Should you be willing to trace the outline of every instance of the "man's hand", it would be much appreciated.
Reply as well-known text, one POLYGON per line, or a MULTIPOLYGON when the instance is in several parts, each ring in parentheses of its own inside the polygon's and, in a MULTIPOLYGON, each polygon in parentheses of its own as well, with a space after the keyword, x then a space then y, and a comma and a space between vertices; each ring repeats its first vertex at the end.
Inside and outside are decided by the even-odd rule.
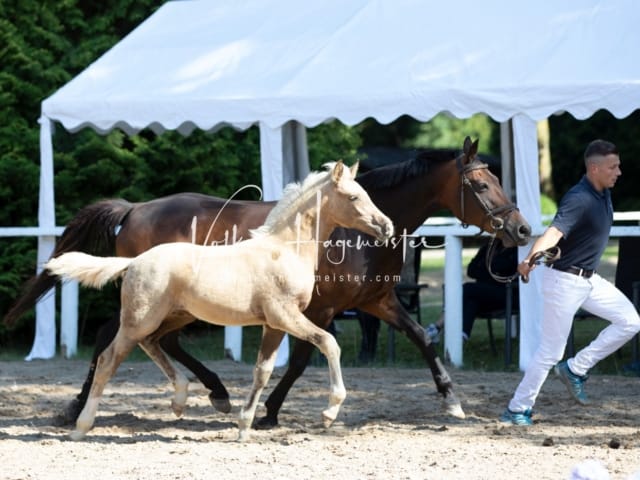
POLYGON ((535 263, 531 263, 530 259, 526 258, 518 264, 517 269, 522 278, 523 283, 528 283, 529 279, 529 275, 532 270, 537 266, 535 263))

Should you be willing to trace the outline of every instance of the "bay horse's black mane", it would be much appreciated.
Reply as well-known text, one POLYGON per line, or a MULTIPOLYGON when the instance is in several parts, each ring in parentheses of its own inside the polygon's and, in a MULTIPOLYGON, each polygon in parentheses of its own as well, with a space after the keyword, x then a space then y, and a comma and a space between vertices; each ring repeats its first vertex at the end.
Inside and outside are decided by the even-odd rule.
POLYGON ((425 175, 435 166, 451 160, 457 156, 460 151, 455 149, 429 149, 417 152, 414 158, 405 161, 390 164, 370 170, 364 173, 357 178, 358 182, 366 189, 372 189, 391 188, 403 183, 408 179, 425 175))

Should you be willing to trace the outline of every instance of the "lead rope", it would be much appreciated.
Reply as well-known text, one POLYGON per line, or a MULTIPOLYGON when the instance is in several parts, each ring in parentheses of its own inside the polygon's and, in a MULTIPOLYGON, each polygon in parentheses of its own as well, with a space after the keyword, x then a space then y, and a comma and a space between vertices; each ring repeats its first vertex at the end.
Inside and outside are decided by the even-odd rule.
MULTIPOLYGON (((496 243, 496 237, 492 236, 485 258, 485 265, 488 272, 493 279, 501 283, 510 283, 517 279, 520 274, 517 270, 513 275, 507 276, 498 275, 492 271, 491 266, 493 257, 495 253, 496 243)), ((559 259, 561 255, 561 250, 557 245, 546 250, 536 252, 532 256, 529 261, 530 266, 542 264, 550 265, 559 259)), ((523 283, 528 283, 529 279, 530 278, 522 276, 523 283)))

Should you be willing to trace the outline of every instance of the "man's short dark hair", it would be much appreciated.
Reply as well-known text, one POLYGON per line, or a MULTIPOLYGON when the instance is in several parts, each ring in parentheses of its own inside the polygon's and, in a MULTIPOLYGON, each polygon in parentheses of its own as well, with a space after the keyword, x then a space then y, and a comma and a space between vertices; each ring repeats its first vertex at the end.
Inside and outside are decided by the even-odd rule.
POLYGON ((606 156, 610 154, 618 154, 618 150, 615 144, 604 140, 598 139, 591 142, 586 148, 584 154, 584 159, 586 160, 590 157, 598 155, 599 156, 606 156))

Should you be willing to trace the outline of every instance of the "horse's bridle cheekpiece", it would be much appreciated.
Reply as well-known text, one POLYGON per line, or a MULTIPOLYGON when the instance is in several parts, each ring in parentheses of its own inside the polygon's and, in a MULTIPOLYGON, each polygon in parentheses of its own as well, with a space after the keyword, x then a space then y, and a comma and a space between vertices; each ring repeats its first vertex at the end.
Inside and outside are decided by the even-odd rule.
MULTIPOLYGON (((504 221, 503 217, 514 211, 518 210, 517 206, 513 203, 509 203, 505 205, 493 208, 490 208, 478 193, 474 189, 472 183, 467 176, 467 172, 480 169, 488 169, 488 164, 481 162, 475 160, 465 165, 462 164, 462 156, 456 157, 456 164, 461 176, 460 198, 461 216, 462 225, 465 229, 470 225, 464 222, 464 194, 465 186, 469 188, 478 203, 490 219, 491 226, 494 230, 485 260, 487 270, 492 277, 497 281, 503 283, 509 283, 515 280, 519 276, 518 272, 510 276, 502 276, 494 273, 491 268, 491 264, 492 258, 495 252, 495 232, 499 231, 504 229, 504 221)), ((479 234, 483 232, 482 228, 479 234)))
POLYGON ((492 228, 496 231, 504 229, 504 220, 502 217, 507 215, 513 211, 518 209, 514 203, 511 203, 491 209, 480 195, 475 191, 471 182, 466 175, 473 170, 488 169, 488 164, 480 162, 474 160, 468 164, 463 165, 461 160, 462 156, 456 157, 456 164, 461 176, 460 198, 461 220, 463 228, 466 228, 470 225, 464 221, 464 195, 465 185, 469 188, 476 200, 490 219, 492 228))

